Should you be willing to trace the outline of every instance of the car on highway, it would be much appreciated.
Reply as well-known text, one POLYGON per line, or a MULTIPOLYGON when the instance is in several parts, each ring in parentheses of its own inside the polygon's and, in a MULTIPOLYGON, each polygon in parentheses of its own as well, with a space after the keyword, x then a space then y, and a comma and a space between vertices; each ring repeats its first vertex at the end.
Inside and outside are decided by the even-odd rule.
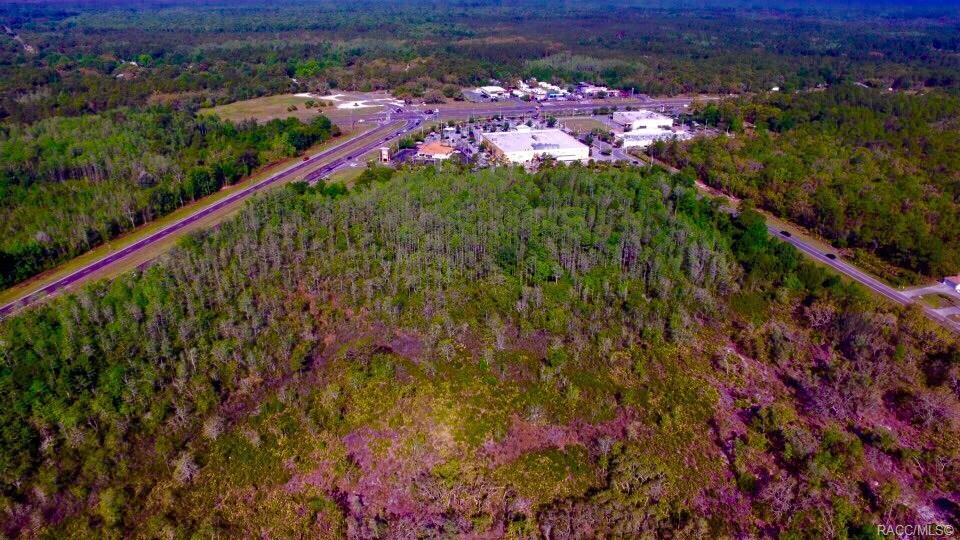
POLYGON ((836 254, 831 253, 827 253, 825 256, 829 259, 832 260, 836 260, 837 258, 836 254))
POLYGON ((791 237, 792 235, 789 231, 783 230, 782 229, 779 233, 785 237, 791 237))

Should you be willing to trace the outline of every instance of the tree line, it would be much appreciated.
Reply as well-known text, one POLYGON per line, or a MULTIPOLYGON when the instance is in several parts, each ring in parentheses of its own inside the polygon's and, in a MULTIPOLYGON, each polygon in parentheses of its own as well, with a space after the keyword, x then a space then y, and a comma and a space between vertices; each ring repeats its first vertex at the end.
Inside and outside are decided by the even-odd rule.
POLYGON ((699 198, 690 176, 632 168, 548 167, 536 174, 506 168, 470 173, 452 167, 370 172, 358 188, 296 184, 259 198, 215 231, 191 236, 154 265, 25 311, 0 324, 0 518, 6 535, 26 534, 27 527, 54 535, 116 534, 244 536, 255 531, 293 536, 331 529, 363 536, 416 530, 460 533, 660 535, 679 530, 710 536, 749 534, 760 531, 868 534, 880 516, 916 517, 899 492, 923 498, 925 504, 956 489, 956 395, 960 353, 920 315, 874 303, 863 291, 805 260, 793 248, 768 236, 763 218, 748 209, 732 218, 715 202, 699 198), (881 486, 868 483, 877 466, 893 470, 881 486), (409 511, 395 512, 397 499, 409 503, 409 511))
POLYGON ((39 51, 30 55, 11 39, 0 39, 0 119, 26 124, 47 116, 86 114, 163 100, 187 106, 207 106, 291 91, 392 90, 404 97, 456 96, 455 88, 522 76, 573 83, 582 79, 648 94, 757 92, 780 86, 785 91, 854 82, 885 89, 940 88, 955 92, 960 84, 954 16, 928 17, 930 11, 912 7, 894 18, 870 9, 813 8, 797 11, 773 7, 763 12, 742 4, 728 7, 636 6, 571 6, 554 10, 542 2, 529 0, 507 7, 461 3, 438 12, 407 1, 346 6, 325 1, 266 6, 244 5, 229 8, 215 3, 130 7, 96 3, 62 9, 19 5, 0 8, 0 14, 39 51))
POLYGON ((703 181, 737 196, 754 200, 758 205, 815 231, 841 247, 865 251, 909 272, 935 277, 955 273, 960 266, 958 219, 960 215, 960 149, 958 145, 960 102, 955 96, 937 93, 914 95, 843 86, 823 92, 776 94, 702 107, 693 118, 733 133, 729 136, 698 138, 686 144, 657 144, 650 151, 680 167, 691 167, 703 181))
POLYGON ((0 133, 0 224, 0 287, 16 283, 127 231, 240 180, 261 166, 295 155, 314 144, 339 133, 327 118, 319 115, 306 125, 294 118, 258 124, 254 122, 235 124, 215 118, 159 106, 140 111, 121 109, 102 114, 47 119, 28 126, 13 126, 0 133))

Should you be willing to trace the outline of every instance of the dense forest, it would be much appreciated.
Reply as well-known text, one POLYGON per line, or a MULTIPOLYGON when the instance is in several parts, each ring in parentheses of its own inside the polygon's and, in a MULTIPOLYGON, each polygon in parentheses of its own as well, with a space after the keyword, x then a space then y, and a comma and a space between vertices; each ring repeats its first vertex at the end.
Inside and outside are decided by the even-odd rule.
POLYGON ((821 234, 840 248, 855 248, 909 272, 898 272, 878 266, 877 271, 896 280, 911 281, 911 272, 937 277, 960 271, 960 98, 938 93, 917 95, 884 92, 844 85, 823 92, 772 94, 703 107, 694 115, 697 120, 729 130, 730 136, 697 139, 685 144, 656 144, 650 152, 680 167, 691 167, 704 182, 738 196, 754 200, 758 205, 821 234))
POLYGON ((6 3, 0 6, 0 19, 14 35, 0 35, 0 117, 23 123, 54 115, 75 115, 158 102, 205 106, 276 93, 337 88, 360 90, 389 89, 402 96, 414 96, 521 75, 572 82, 590 80, 650 94, 757 92, 776 86, 789 90, 854 81, 882 88, 960 88, 960 20, 949 4, 882 8, 846 3, 768 3, 761 9, 747 2, 564 3, 527 0, 505 4, 463 1, 432 3, 406 1, 341 3, 327 0, 270 2, 138 2, 134 7, 122 2, 6 3))
POLYGON ((960 453, 960 354, 956 341, 914 311, 880 304, 768 236, 763 220, 749 208, 735 218, 696 194, 691 176, 658 170, 548 167, 533 175, 511 167, 471 173, 451 168, 401 171, 372 170, 351 193, 341 186, 294 184, 258 199, 217 230, 189 238, 148 269, 59 298, 0 323, 0 518, 5 534, 59 537, 377 537, 484 535, 495 537, 877 537, 878 523, 956 522, 960 453))
MULTIPOLYGON (((388 89, 399 96, 454 97, 466 85, 523 75, 570 82, 588 80, 654 94, 692 92, 753 93, 775 87, 808 91, 853 81, 866 86, 938 93, 936 98, 873 98, 829 92, 836 110, 870 110, 871 118, 818 119, 819 95, 771 102, 798 119, 760 128, 783 137, 757 138, 744 152, 761 153, 774 142, 795 145, 789 154, 821 152, 820 161, 781 164, 777 180, 743 180, 751 175, 722 163, 695 164, 696 157, 675 156, 675 161, 692 162, 707 177, 809 226, 847 246, 860 247, 900 267, 929 275, 956 270, 955 206, 956 188, 954 104, 945 96, 957 93, 960 62, 957 14, 941 6, 867 8, 818 2, 802 7, 786 2, 760 10, 743 2, 565 5, 561 8, 536 0, 509 5, 457 2, 431 7, 404 1, 342 5, 324 0, 294 3, 228 2, 29 2, 0 4, 0 234, 0 288, 16 283, 239 178, 260 165, 294 153, 336 132, 324 119, 305 127, 292 121, 236 126, 195 115, 202 106, 291 91, 368 90, 388 89), (818 181, 812 196, 794 180, 808 168, 845 159, 856 177, 868 171, 858 161, 869 157, 878 163, 868 181, 834 177, 818 181), (865 140, 878 121, 893 122, 897 140, 865 140), (833 123, 869 122, 865 133, 830 132, 833 123), (902 202, 895 231, 885 230, 887 214, 902 202), (851 155, 827 158, 833 139, 851 155), (878 180, 889 169, 900 178, 895 183, 878 180), (793 124, 806 114, 811 121, 796 130, 793 124), (932 105, 896 105, 895 99, 932 105), (861 198, 858 188, 870 186, 871 193, 861 198), (929 132, 917 132, 916 122, 923 122, 929 132), (796 193, 781 195, 790 185, 796 193)), ((740 144, 722 140, 702 145, 740 144)))
POLYGON ((50 118, 28 126, 12 126, 0 134, 0 287, 16 283, 129 230, 241 179, 260 166, 291 156, 339 132, 326 117, 318 116, 307 125, 295 119, 276 120, 260 125, 252 121, 238 125, 158 105, 139 112, 122 108, 98 115, 50 118))
POLYGON ((868 270, 899 283, 960 271, 960 17, 955 3, 710 0, 579 2, 188 0, 26 1, 0 3, 0 288, 19 282, 339 133, 326 116, 236 124, 199 113, 200 108, 271 94, 386 89, 401 97, 459 97, 461 87, 522 76, 567 83, 584 80, 649 94, 730 94, 724 101, 693 105, 687 118, 722 135, 654 145, 649 151, 681 172, 607 164, 470 170, 468 165, 369 167, 350 185, 292 183, 260 194, 216 228, 186 236, 165 254, 132 272, 59 295, 0 320, 0 536, 40 538, 377 538, 444 537, 539 538, 881 538, 880 525, 960 522, 960 342, 916 307, 888 304, 768 235, 762 208, 821 234, 868 270), (736 214, 698 193, 697 179, 745 200, 736 214))

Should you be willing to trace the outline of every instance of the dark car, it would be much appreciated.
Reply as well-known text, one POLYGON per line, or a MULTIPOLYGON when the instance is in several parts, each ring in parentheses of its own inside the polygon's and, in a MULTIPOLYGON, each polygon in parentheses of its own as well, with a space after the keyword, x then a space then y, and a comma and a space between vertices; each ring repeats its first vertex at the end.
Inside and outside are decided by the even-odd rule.
POLYGON ((831 253, 827 253, 826 256, 828 259, 832 260, 836 260, 837 258, 836 254, 831 253))
POLYGON ((789 231, 783 230, 782 231, 781 229, 780 234, 786 237, 791 237, 792 235, 789 231))

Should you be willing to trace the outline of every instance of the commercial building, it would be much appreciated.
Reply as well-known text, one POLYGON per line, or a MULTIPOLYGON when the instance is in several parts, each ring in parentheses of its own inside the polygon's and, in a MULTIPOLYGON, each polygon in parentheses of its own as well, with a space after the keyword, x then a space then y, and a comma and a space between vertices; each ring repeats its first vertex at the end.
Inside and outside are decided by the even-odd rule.
POLYGON ((573 137, 558 129, 535 130, 483 133, 482 138, 496 157, 514 163, 527 163, 539 158, 550 157, 562 162, 586 162, 589 158, 589 147, 579 142, 573 137))
POLYGON ((668 141, 672 139, 683 140, 687 140, 693 136, 690 132, 678 129, 667 129, 655 133, 641 132, 627 132, 615 134, 616 138, 622 141, 622 147, 626 148, 635 147, 645 147, 659 140, 668 141))
POLYGON ((477 91, 482 95, 488 98, 492 99, 496 99, 502 97, 507 94, 507 90, 499 86, 492 86, 483 86, 478 88, 477 91))
POLYGON ((669 117, 653 111, 645 110, 631 111, 615 112, 612 117, 613 122, 622 128, 623 132, 616 135, 622 142, 624 147, 645 147, 658 140, 667 140, 675 138, 680 140, 684 140, 690 137, 690 133, 673 127, 673 120, 669 117))
POLYGON ((653 111, 645 110, 631 111, 614 112, 612 116, 613 122, 617 124, 626 131, 642 131, 650 133, 662 132, 671 128, 673 124, 673 120, 669 117, 653 111))
POLYGON ((596 86, 585 82, 581 82, 578 86, 578 92, 584 96, 595 97, 601 95, 606 95, 611 93, 611 91, 608 87, 604 86, 596 86))
POLYGON ((429 142, 423 144, 417 149, 416 158, 421 160, 438 161, 446 160, 452 156, 455 150, 454 148, 438 142, 429 142))

